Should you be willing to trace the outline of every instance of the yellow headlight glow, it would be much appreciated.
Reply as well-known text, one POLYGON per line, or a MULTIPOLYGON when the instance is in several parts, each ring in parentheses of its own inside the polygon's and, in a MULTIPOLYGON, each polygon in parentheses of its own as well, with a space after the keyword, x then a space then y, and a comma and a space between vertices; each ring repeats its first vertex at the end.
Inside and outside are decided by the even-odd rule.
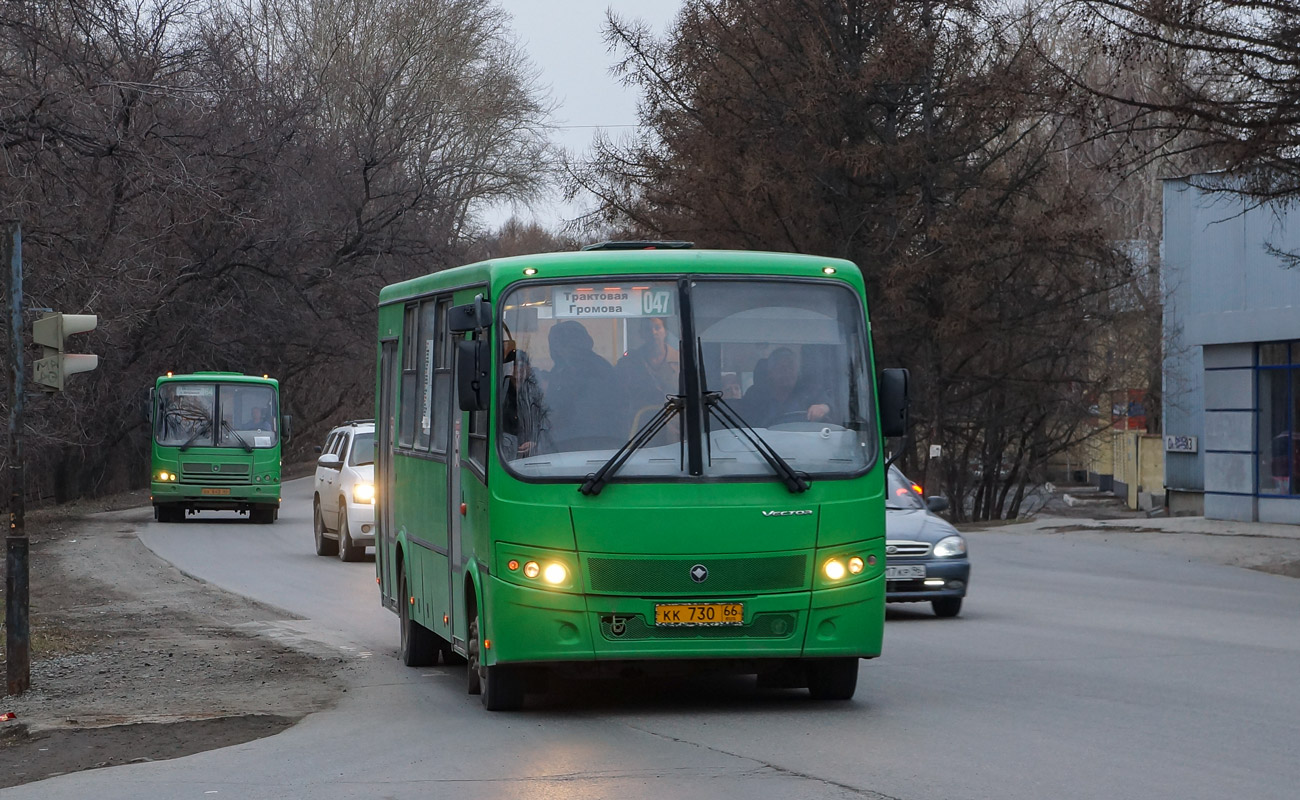
POLYGON ((846 575, 846 569, 844 564, 837 559, 831 559, 826 562, 824 566, 824 572, 827 577, 832 580, 840 580, 846 575))
POLYGON ((355 501, 362 503, 368 503, 373 502, 375 495, 375 489, 372 484, 364 483, 356 483, 353 490, 355 501))
POLYGON ((550 563, 545 569, 543 576, 546 582, 556 585, 563 583, 567 578, 567 570, 562 564, 556 563, 550 563))
POLYGON ((536 578, 540 572, 540 567, 535 561, 530 561, 525 563, 523 570, 525 576, 529 578, 536 578))
POLYGON ((169 474, 165 471, 159 472, 159 481, 169 481, 169 474))
POLYGON ((864 562, 860 557, 854 556, 849 559, 848 566, 849 572, 853 574, 861 573, 864 567, 864 562))

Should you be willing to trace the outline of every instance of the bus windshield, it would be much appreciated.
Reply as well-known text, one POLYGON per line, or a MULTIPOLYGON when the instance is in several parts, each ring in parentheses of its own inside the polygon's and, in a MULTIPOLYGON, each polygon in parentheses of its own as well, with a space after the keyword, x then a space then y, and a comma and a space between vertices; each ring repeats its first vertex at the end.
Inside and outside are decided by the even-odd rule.
POLYGON ((701 276, 688 286, 693 317, 684 327, 677 281, 603 278, 581 283, 530 284, 509 291, 503 299, 501 422, 497 427, 499 452, 507 467, 522 478, 583 479, 659 415, 662 427, 619 468, 618 479, 686 477, 685 426, 681 413, 661 414, 669 398, 685 396, 682 350, 691 345, 700 373, 701 407, 721 403, 729 414, 707 413, 702 421, 705 478, 750 478, 773 475, 771 466, 756 449, 750 434, 755 434, 796 470, 811 475, 857 475, 876 457, 864 312, 854 292, 838 282, 701 276), (683 342, 684 328, 694 332, 694 345, 683 342))
POLYGON ((204 447, 237 447, 249 450, 274 447, 279 438, 274 389, 269 385, 190 382, 178 382, 162 384, 157 390, 154 436, 159 445, 187 448, 204 447))

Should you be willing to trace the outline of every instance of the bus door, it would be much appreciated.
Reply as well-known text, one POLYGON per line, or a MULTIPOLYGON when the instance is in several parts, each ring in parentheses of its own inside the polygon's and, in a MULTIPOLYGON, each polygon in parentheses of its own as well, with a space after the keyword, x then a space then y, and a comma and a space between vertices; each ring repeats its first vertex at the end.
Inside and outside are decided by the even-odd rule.
MULTIPOLYGON (((459 404, 459 386, 455 386, 448 399, 452 422, 452 449, 448 472, 448 501, 449 513, 451 589, 454 609, 453 640, 463 648, 468 638, 469 619, 463 599, 465 595, 465 565, 475 553, 476 532, 486 531, 488 498, 486 489, 487 411, 463 412, 459 404)), ((483 292, 483 288, 476 288, 456 297, 459 302, 472 301, 475 295, 483 292)), ((477 338, 487 335, 481 329, 467 338, 477 338)), ((460 375, 457 368, 452 374, 460 375)))
POLYGON ((395 607, 396 579, 392 559, 395 548, 396 531, 393 521, 393 502, 395 487, 392 465, 392 456, 394 445, 394 419, 399 391, 400 371, 398 367, 397 340, 388 340, 381 343, 380 368, 380 381, 376 420, 375 476, 381 502, 378 504, 379 516, 375 521, 378 527, 376 538, 376 573, 380 580, 382 605, 395 607))

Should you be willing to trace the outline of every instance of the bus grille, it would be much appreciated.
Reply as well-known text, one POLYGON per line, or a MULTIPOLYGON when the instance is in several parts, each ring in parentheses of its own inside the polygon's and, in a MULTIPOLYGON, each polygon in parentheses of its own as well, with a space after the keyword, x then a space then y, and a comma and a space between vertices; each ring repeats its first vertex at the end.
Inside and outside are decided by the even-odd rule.
POLYGON ((213 485, 240 485, 249 483, 250 465, 245 463, 195 462, 181 462, 181 483, 213 485))
POLYGON ((650 596, 657 595, 696 596, 721 593, 747 593, 801 590, 807 588, 807 555, 784 555, 767 557, 668 559, 642 559, 593 557, 588 560, 587 569, 592 591, 598 593, 650 596), (707 581, 696 583, 691 576, 692 568, 698 564, 708 568, 707 581))
POLYGON ((797 613, 765 613, 755 615, 750 625, 730 626, 662 627, 647 624, 641 616, 620 617, 602 616, 600 623, 602 636, 609 641, 643 640, 722 639, 781 639, 788 638, 795 633, 797 625, 797 613), (615 618, 618 622, 622 633, 615 634, 615 618))

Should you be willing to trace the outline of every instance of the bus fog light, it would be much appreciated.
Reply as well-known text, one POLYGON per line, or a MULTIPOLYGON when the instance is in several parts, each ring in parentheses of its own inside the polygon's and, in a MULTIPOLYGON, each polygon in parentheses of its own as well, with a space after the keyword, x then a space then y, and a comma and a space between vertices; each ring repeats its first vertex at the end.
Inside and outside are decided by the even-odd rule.
POLYGON ((550 563, 545 569, 543 577, 545 581, 551 584, 556 585, 563 583, 567 578, 567 570, 562 564, 556 563, 550 563))
POLYGON ((843 578, 846 573, 846 567, 837 559, 830 559, 824 565, 824 572, 827 577, 832 580, 838 580, 843 578))
POLYGON ((529 578, 536 578, 540 572, 540 567, 536 562, 530 561, 525 564, 523 570, 525 576, 529 578))
POLYGON ((849 558, 848 567, 850 574, 858 574, 862 572, 864 568, 864 562, 860 557, 856 557, 849 558))

